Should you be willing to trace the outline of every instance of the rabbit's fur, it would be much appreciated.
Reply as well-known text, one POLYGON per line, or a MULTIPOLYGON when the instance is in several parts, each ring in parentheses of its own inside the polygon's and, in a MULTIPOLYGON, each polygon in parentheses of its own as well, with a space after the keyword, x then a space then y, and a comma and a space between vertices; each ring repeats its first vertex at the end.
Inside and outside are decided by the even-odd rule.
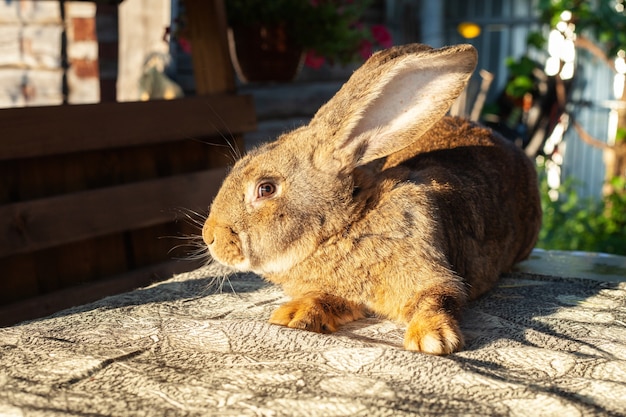
POLYGON ((535 243, 542 218, 535 169, 523 152, 488 129, 458 118, 443 117, 464 87, 476 64, 476 52, 469 44, 433 50, 425 45, 409 45, 386 50, 373 55, 326 105, 322 107, 308 125, 288 133, 242 158, 233 168, 213 202, 202 233, 213 259, 242 271, 253 271, 279 285, 294 299, 278 308, 271 317, 271 323, 320 332, 334 332, 338 326, 371 312, 408 324, 404 345, 406 349, 444 355, 461 349, 463 342, 457 319, 464 302, 492 288, 500 274, 528 256, 535 243))

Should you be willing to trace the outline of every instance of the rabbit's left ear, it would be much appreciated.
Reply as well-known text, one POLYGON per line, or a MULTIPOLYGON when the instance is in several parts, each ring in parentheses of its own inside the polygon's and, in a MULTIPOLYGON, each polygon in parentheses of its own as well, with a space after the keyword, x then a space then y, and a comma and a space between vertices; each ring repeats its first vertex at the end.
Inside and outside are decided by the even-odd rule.
POLYGON ((463 90, 476 65, 477 57, 476 51, 470 44, 438 49, 395 48, 390 59, 376 55, 371 58, 382 62, 375 69, 366 63, 362 74, 357 71, 338 95, 351 96, 352 100, 342 96, 343 103, 333 103, 331 108, 341 114, 337 104, 343 104, 344 111, 335 136, 332 157, 335 161, 341 161, 342 169, 350 169, 401 150, 414 142, 446 114, 453 102, 463 90))

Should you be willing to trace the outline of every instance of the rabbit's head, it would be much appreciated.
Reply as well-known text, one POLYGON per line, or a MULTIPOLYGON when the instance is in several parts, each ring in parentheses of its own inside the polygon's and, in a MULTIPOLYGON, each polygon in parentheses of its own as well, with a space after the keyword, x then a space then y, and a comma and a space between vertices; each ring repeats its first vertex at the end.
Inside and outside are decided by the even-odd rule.
POLYGON ((433 50, 425 45, 408 45, 392 48, 375 54, 359 69, 333 98, 321 108, 308 125, 283 135, 277 140, 253 151, 236 163, 213 202, 203 230, 203 237, 214 259, 241 271, 253 271, 262 275, 282 273, 302 261, 326 241, 346 232, 376 198, 376 190, 381 186, 367 187, 373 180, 369 172, 375 169, 377 161, 410 145, 417 140, 445 115, 454 100, 464 88, 476 64, 476 51, 470 44, 433 50))

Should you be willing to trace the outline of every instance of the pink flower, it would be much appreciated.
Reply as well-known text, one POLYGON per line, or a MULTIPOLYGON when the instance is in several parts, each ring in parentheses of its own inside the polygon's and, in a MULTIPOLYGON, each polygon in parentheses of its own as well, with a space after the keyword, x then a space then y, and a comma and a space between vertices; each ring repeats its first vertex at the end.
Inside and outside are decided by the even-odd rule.
POLYGON ((315 50, 311 50, 309 51, 308 51, 305 57, 305 65, 314 69, 318 69, 325 63, 325 59, 324 57, 317 54, 315 50))
POLYGON ((371 30, 372 35, 378 44, 384 48, 390 48, 393 44, 392 38, 390 33, 386 27, 382 25, 372 25, 371 30))
POLYGON ((365 60, 369 58, 372 55, 373 51, 373 46, 371 42, 367 40, 362 40, 359 47, 359 55, 365 60))
POLYGON ((182 50, 186 53, 191 53, 191 42, 187 39, 183 37, 179 37, 178 42, 179 45, 182 50))

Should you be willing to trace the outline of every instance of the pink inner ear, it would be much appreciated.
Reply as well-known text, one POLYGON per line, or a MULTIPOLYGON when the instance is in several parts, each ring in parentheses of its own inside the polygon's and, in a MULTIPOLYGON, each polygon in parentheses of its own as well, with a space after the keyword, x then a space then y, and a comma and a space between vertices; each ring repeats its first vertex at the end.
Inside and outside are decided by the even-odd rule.
POLYGON ((353 137, 372 131, 392 133, 412 125, 419 119, 421 114, 428 113, 428 109, 435 104, 428 85, 435 82, 422 71, 405 71, 396 75, 393 80, 382 88, 378 96, 367 109, 353 131, 353 137))
POLYGON ((380 82, 381 87, 375 99, 366 107, 351 133, 348 142, 352 142, 351 148, 356 146, 355 142, 368 145, 361 161, 365 163, 400 150, 412 143, 443 117, 464 87, 470 74, 459 71, 454 59, 448 56, 437 59, 433 57, 422 57, 407 58, 403 64, 387 75, 380 82))

